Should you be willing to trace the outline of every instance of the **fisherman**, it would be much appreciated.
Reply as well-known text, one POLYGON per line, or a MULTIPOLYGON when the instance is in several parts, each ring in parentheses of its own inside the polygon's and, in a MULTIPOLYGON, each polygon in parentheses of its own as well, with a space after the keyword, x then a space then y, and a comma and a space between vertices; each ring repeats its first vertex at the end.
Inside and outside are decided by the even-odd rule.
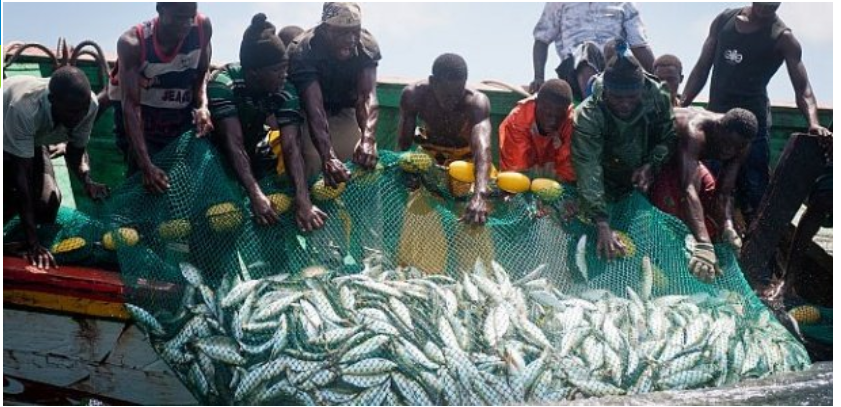
POLYGON ((352 158, 353 162, 367 169, 374 168, 378 160, 375 133, 378 116, 378 105, 376 93, 377 65, 381 57, 378 44, 372 35, 361 27, 361 10, 357 3, 326 2, 323 6, 321 24, 297 36, 290 46, 290 80, 296 87, 302 101, 308 125, 304 132, 304 155, 308 178, 323 172, 325 184, 334 186, 349 179, 350 173, 343 163, 352 158))
POLYGON ((285 46, 275 32, 275 27, 267 21, 265 14, 259 13, 253 17, 251 24, 245 31, 240 48, 240 63, 228 64, 213 74, 208 85, 209 106, 214 125, 214 141, 221 145, 228 157, 240 182, 246 189, 256 221, 261 225, 273 224, 278 221, 278 215, 256 181, 268 173, 260 164, 264 162, 258 155, 257 145, 266 137, 265 125, 280 131, 280 140, 285 167, 295 187, 296 220, 301 230, 310 231, 322 227, 327 215, 312 204, 305 177, 301 149, 300 127, 303 119, 294 87, 286 83, 288 60, 285 46))
POLYGON ((499 126, 500 162, 502 171, 511 171, 526 172, 531 178, 546 177, 553 178, 565 183, 575 183, 575 174, 571 157, 571 142, 573 130, 574 113, 571 88, 563 79, 551 79, 542 84, 536 95, 521 100, 499 126))
POLYGON ((732 194, 741 164, 749 152, 752 139, 756 136, 757 126, 755 115, 744 109, 733 108, 724 115, 693 108, 676 108, 675 113, 675 125, 678 141, 677 151, 670 162, 664 167, 651 190, 652 203, 663 211, 678 217, 690 228, 696 243, 689 264, 690 272, 702 281, 711 282, 721 272, 712 242, 714 238, 720 238, 728 243, 738 251, 741 247, 741 241, 733 225, 732 194), (717 181, 701 161, 714 158, 722 163, 723 169, 717 181))
POLYGON ((55 71, 49 79, 26 76, 18 76, 4 80, 3 98, 4 176, 4 225, 16 215, 20 216, 25 236, 22 256, 33 266, 44 269, 57 266, 54 257, 38 240, 37 231, 38 225, 55 223, 61 200, 61 193, 58 187, 48 149, 50 145, 67 142, 65 158, 67 165, 81 182, 87 195, 96 200, 107 197, 109 193, 107 186, 91 180, 88 154, 86 149, 99 105, 96 96, 92 93, 89 81, 82 71, 74 67, 62 67, 55 71))
POLYGON ((818 122, 817 105, 802 58, 802 49, 792 32, 776 14, 781 3, 764 3, 754 2, 750 6, 726 10, 717 16, 713 22, 699 58, 688 79, 681 102, 682 107, 689 106, 704 87, 709 73, 712 68, 709 109, 715 112, 723 113, 734 107, 744 108, 755 114, 759 125, 758 133, 752 144, 751 151, 739 176, 736 199, 748 226, 754 217, 769 181, 769 146, 770 106, 767 94, 767 84, 785 61, 794 90, 797 105, 808 122, 808 133, 823 137, 830 137, 831 133, 818 122))
POLYGON ((168 175, 153 163, 150 158, 194 126, 199 137, 211 132, 213 128, 207 103, 206 88, 210 57, 210 43, 212 32, 210 20, 197 12, 197 2, 157 2, 158 17, 131 28, 122 35, 118 42, 118 63, 112 75, 109 96, 111 101, 116 102, 114 120, 118 146, 124 153, 128 163, 128 176, 140 171, 144 188, 153 193, 164 193, 169 187, 168 175))
POLYGON ((490 103, 487 96, 466 84, 468 73, 466 62, 460 55, 445 53, 436 58, 433 64, 432 73, 428 78, 407 86, 401 94, 398 148, 402 151, 408 150, 416 142, 424 152, 432 156, 439 165, 446 165, 456 160, 474 161, 475 181, 472 197, 466 208, 462 219, 473 224, 485 224, 489 212, 488 195, 488 180, 492 168, 490 146, 491 133, 490 112, 490 103))
POLYGON ((607 65, 604 73, 599 76, 594 84, 594 93, 576 108, 572 145, 572 157, 583 211, 598 227, 597 252, 609 259, 625 252, 625 248, 611 228, 607 210, 607 201, 616 199, 636 188, 646 193, 660 169, 670 158, 676 142, 672 108, 668 91, 657 79, 647 75, 635 57, 631 55, 626 43, 618 42, 616 55, 607 65))
POLYGON ((566 80, 570 84, 576 101, 582 101, 586 96, 586 85, 591 77, 603 70, 607 59, 602 53, 602 48, 609 40, 617 38, 622 39, 629 43, 635 56, 645 70, 651 72, 654 56, 649 46, 644 24, 634 4, 629 2, 548 2, 534 30, 533 60, 534 68, 534 79, 530 86, 530 93, 536 92, 545 79, 545 69, 549 44, 554 42, 561 63, 556 70, 558 78, 566 80))
POLYGON ((680 106, 679 86, 683 82, 684 78, 682 67, 682 63, 679 58, 671 54, 664 54, 656 59, 654 63, 654 69, 653 74, 659 79, 666 84, 671 94, 673 106, 677 107, 680 106))

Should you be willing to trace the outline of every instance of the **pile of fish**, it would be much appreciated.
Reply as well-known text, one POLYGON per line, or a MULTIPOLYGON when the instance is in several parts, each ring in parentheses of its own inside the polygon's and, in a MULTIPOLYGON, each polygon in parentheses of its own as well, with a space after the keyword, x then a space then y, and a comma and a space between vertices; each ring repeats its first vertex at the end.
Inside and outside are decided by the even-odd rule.
POLYGON ((162 358, 177 372, 202 403, 246 404, 371 405, 486 405, 544 403, 582 397, 631 394, 722 385, 750 377, 761 377, 777 372, 805 369, 810 364, 805 349, 765 310, 747 317, 742 297, 732 292, 651 298, 651 263, 644 258, 639 287, 627 287, 622 297, 603 290, 591 290, 572 295, 558 291, 543 275, 542 267, 514 281, 500 265, 476 262, 475 268, 457 278, 441 275, 425 275, 413 268, 384 269, 380 256, 374 255, 365 260, 365 271, 356 275, 338 275, 321 268, 307 268, 293 277, 286 275, 243 281, 235 277, 226 278, 215 291, 203 282, 201 271, 185 263, 180 266, 187 282, 179 314, 153 314, 137 306, 127 306, 140 326, 144 328, 162 358))

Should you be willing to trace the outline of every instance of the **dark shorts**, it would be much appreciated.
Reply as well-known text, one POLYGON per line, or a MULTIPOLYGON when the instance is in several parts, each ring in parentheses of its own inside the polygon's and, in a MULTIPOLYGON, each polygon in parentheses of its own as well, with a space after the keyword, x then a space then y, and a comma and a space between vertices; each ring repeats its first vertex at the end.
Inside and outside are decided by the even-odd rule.
POLYGON ((556 69, 557 77, 564 80, 570 85, 576 100, 583 100, 586 96, 584 90, 580 89, 578 83, 576 75, 577 70, 584 64, 588 65, 593 68, 596 72, 602 72, 605 67, 605 61, 602 51, 598 45, 590 41, 586 41, 573 49, 573 53, 565 57, 556 69))
MULTIPOLYGON (((686 195, 681 185, 680 172, 676 164, 671 163, 660 171, 660 174, 651 189, 650 197, 652 204, 662 211, 681 219, 685 224, 690 217, 685 212, 682 202, 686 195)), ((698 193, 704 212, 705 225, 708 233, 711 238, 717 237, 719 229, 715 219, 716 212, 715 203, 716 181, 707 168, 702 163, 698 168, 697 172, 701 182, 701 187, 698 193)))

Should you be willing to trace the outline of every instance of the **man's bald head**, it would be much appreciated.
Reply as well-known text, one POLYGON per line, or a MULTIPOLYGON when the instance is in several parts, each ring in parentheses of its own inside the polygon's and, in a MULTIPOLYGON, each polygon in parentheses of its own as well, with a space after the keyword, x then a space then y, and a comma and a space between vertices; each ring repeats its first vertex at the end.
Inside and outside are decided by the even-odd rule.
POLYGON ((49 93, 55 98, 59 100, 66 101, 72 100, 77 101, 89 101, 91 90, 90 82, 84 72, 75 67, 70 66, 66 66, 60 68, 53 73, 50 79, 49 86, 49 93))
POLYGON ((70 66, 60 68, 53 73, 48 86, 50 103, 54 122, 73 129, 89 112, 91 101, 91 87, 88 78, 80 69, 70 66))

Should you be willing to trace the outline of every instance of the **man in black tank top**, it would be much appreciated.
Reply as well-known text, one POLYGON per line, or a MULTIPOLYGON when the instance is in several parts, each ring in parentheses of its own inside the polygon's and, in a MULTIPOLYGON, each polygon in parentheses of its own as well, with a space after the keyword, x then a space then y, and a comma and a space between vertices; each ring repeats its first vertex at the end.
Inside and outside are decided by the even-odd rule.
POLYGON ((832 133, 818 123, 817 104, 802 59, 802 49, 792 32, 779 18, 776 13, 780 3, 753 3, 745 8, 724 10, 712 23, 709 35, 703 46, 702 53, 687 82, 681 102, 684 107, 689 106, 704 87, 711 68, 712 76, 708 110, 723 113, 734 107, 744 108, 755 114, 759 124, 759 131, 753 142, 750 154, 740 171, 736 195, 739 205, 748 224, 754 217, 769 181, 769 146, 770 106, 767 94, 767 85, 784 61, 795 91, 797 105, 809 123, 808 133, 823 137, 830 137, 832 133))

